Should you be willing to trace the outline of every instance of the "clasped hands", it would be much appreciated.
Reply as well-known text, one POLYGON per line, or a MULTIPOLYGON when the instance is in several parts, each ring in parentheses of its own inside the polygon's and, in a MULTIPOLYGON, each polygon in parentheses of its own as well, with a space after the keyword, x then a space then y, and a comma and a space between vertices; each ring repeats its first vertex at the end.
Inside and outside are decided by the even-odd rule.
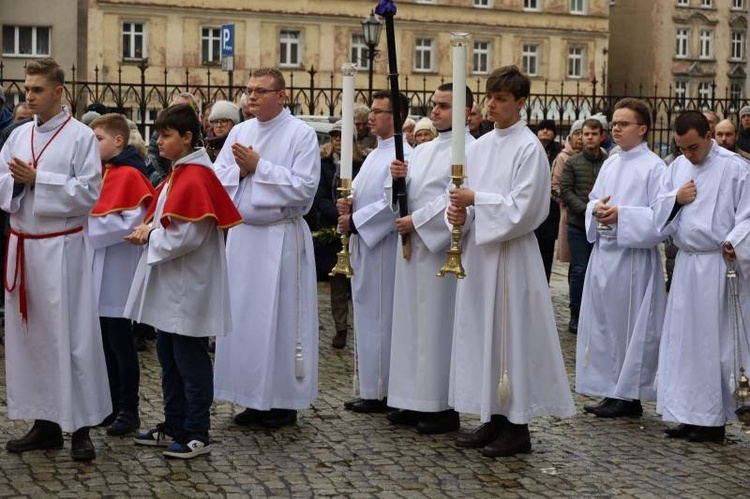
POLYGON ((132 244, 137 245, 144 245, 148 242, 150 233, 154 228, 150 224, 140 223, 129 235, 124 237, 124 240, 132 244))
POLYGON ((25 162, 14 156, 8 164, 8 165, 11 176, 15 182, 28 185, 34 185, 35 183, 37 173, 35 168, 29 162, 25 162))
POLYGON ((593 215, 601 224, 612 224, 617 222, 618 216, 618 206, 610 206, 608 203, 612 196, 608 195, 598 200, 593 211, 593 215))
POLYGON ((250 146, 244 146, 238 143, 234 143, 232 146, 232 151, 236 163, 240 170, 240 177, 243 178, 248 175, 254 173, 257 167, 260 157, 258 153, 250 146))

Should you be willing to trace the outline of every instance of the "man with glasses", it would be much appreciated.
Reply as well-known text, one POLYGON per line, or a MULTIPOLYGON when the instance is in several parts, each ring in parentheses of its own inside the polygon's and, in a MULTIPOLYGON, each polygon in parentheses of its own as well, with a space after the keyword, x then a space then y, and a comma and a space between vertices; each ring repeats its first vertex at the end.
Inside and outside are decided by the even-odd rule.
MULTIPOLYGON (((370 129, 377 137, 377 147, 368 155, 352 185, 352 198, 338 201, 339 226, 342 231, 350 231, 351 264, 353 269, 352 288, 359 380, 359 398, 346 402, 345 409, 365 413, 387 411, 385 398, 388 391, 395 266, 397 242, 396 222, 397 216, 386 194, 385 186, 390 174, 390 165, 395 156, 394 119, 390 92, 374 92, 368 121, 370 129)), ((408 109, 408 100, 400 93, 401 121, 405 120, 408 109)), ((411 152, 410 146, 404 140, 404 154, 407 159, 411 152)))
POLYGON ((655 396, 654 385, 662 323, 666 299, 661 259, 657 247, 663 238, 656 227, 652 207, 666 166, 660 158, 649 150, 645 138, 651 125, 651 112, 643 101, 626 97, 616 104, 612 122, 613 138, 622 151, 605 162, 593 186, 585 212, 585 228, 588 241, 594 244, 585 277, 578 332, 576 366, 576 392, 605 398, 596 405, 583 407, 585 411, 606 418, 642 415, 641 400, 653 400, 655 396))
POLYGON ((298 410, 308 408, 317 394, 318 340, 317 289, 313 245, 309 228, 302 218, 312 205, 320 174, 320 159, 316 134, 311 127, 293 116, 286 107, 285 79, 276 68, 262 68, 252 71, 245 93, 250 111, 256 117, 232 127, 215 163, 215 170, 243 217, 243 224, 230 229, 227 240, 227 256, 233 329, 232 333, 217 340, 216 353, 215 396, 248 408, 233 419, 237 425, 259 425, 276 428, 296 423, 298 410))

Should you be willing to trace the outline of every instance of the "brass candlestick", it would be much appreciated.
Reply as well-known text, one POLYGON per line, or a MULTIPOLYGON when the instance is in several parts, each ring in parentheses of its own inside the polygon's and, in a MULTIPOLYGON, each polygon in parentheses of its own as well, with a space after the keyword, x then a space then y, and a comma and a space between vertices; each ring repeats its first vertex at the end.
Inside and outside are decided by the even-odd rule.
MULTIPOLYGON (((462 249, 460 245, 460 241, 462 229, 460 225, 453 225, 451 233, 452 236, 451 245, 447 252, 447 256, 445 262, 436 275, 442 277, 447 273, 454 274, 460 279, 465 278, 465 272, 461 262, 462 249)), ((458 164, 453 164, 451 171, 451 179, 456 188, 460 188, 463 182, 464 177, 464 165, 458 164)))
MULTIPOLYGON (((340 274, 345 276, 350 279, 354 273, 350 263, 350 254, 348 246, 349 240, 349 231, 342 231, 340 237, 342 246, 342 250, 337 253, 337 262, 329 274, 329 276, 340 274)), ((342 178, 341 181, 341 185, 338 189, 342 198, 347 198, 351 193, 351 187, 352 179, 342 178)))

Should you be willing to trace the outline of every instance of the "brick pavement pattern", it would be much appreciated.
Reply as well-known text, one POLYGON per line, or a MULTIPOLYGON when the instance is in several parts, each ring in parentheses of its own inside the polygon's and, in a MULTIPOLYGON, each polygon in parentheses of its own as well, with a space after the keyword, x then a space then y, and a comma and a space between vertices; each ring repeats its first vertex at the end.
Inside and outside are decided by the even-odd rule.
MULTIPOLYGON (((571 419, 539 418, 530 424, 534 452, 520 457, 493 459, 483 458, 479 451, 454 447, 454 435, 421 436, 412 428, 396 428, 382 414, 362 415, 342 410, 343 402, 352 397, 353 341, 342 351, 329 347, 333 331, 326 284, 319 284, 320 328, 320 395, 311 410, 301 411, 298 426, 275 431, 237 427, 230 420, 241 408, 217 402, 212 409, 212 454, 187 461, 164 459, 159 449, 134 446, 131 438, 107 437, 102 429, 91 430, 98 457, 89 464, 74 463, 69 456, 69 437, 63 450, 10 454, 3 449, 7 439, 27 432, 31 422, 7 420, 3 364, 0 382, 0 497, 316 497, 510 497, 743 497, 750 491, 750 437, 737 422, 728 426, 726 445, 697 444, 663 438, 665 425, 655 413, 653 403, 646 404, 642 419, 604 420, 583 413, 581 407, 592 399, 575 395, 579 413, 571 419)), ((162 421, 159 369, 152 343, 149 351, 141 355, 141 415, 145 428, 162 421)), ((575 337, 566 332, 568 318, 566 267, 556 262, 552 282, 553 301, 568 372, 573 386, 575 337)), ((478 426, 478 418, 462 414, 463 431, 478 426)))

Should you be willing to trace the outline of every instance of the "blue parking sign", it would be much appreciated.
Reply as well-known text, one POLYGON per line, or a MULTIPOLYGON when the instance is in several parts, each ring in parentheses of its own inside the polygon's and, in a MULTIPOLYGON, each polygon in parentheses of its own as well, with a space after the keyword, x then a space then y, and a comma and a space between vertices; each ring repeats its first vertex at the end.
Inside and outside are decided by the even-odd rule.
POLYGON ((230 57, 234 56, 234 32, 235 24, 226 24, 221 26, 221 57, 230 57))

